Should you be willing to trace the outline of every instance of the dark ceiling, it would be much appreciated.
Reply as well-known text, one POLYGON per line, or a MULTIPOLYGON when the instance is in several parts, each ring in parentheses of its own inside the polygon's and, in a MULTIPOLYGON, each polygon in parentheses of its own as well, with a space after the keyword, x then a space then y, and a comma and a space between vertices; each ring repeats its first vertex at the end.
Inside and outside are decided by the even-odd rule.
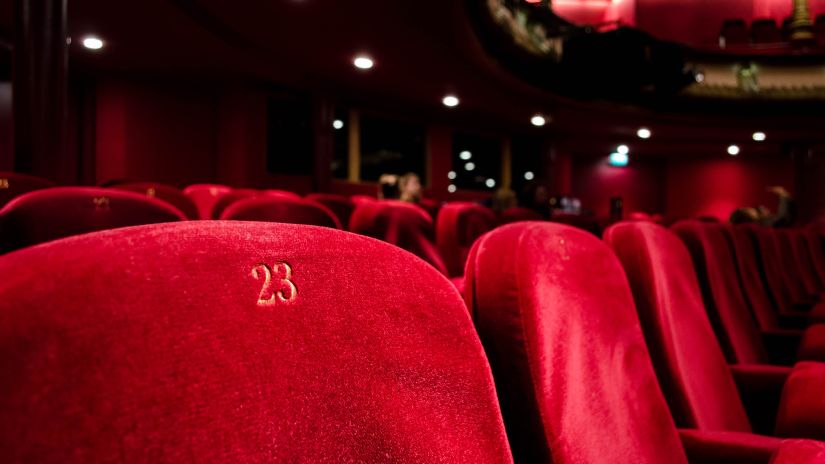
MULTIPOLYGON (((683 112, 667 109, 653 110, 602 102, 575 102, 533 87, 504 71, 481 48, 461 0, 427 0, 405 1, 367 0, 350 1, 316 0, 143 0, 137 3, 106 0, 69 0, 69 33, 76 39, 88 34, 98 34, 108 45, 101 52, 89 52, 76 44, 72 46, 70 66, 74 72, 93 76, 108 73, 120 73, 205 81, 254 81, 325 93, 344 101, 384 109, 394 108, 436 121, 527 132, 550 131, 584 149, 607 150, 617 143, 634 141, 636 128, 643 125, 653 129, 655 137, 637 150, 653 153, 694 154, 726 146, 734 132, 747 138, 752 130, 768 130, 772 141, 825 140, 820 119, 790 115, 779 120, 770 109, 745 110, 736 118, 736 109, 720 112, 704 103, 683 112), (377 64, 369 73, 353 68, 352 58, 359 53, 370 54, 377 64), (529 118, 536 113, 552 114, 554 123, 542 129, 530 127, 529 118), (441 97, 454 92, 462 101, 456 110, 442 107, 441 97)), ((12 0, 0 1, 0 28, 8 39, 12 30, 12 0)))

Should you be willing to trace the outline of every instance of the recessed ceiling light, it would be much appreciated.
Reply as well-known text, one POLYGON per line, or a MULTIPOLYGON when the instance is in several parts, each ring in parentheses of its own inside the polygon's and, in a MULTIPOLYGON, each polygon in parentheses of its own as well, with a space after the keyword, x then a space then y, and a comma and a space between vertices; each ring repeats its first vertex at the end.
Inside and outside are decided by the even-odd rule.
POLYGON ((371 58, 364 55, 359 55, 354 59, 353 63, 358 69, 366 70, 370 69, 374 66, 374 62, 371 58))
POLYGON ((452 95, 448 95, 444 97, 442 101, 445 106, 450 107, 454 107, 458 106, 459 102, 459 100, 456 96, 452 95))
POLYGON ((464 167, 466 171, 473 171, 475 167, 475 164, 472 162, 467 162, 464 167))
POLYGON ((454 171, 449 171, 447 177, 451 180, 456 179, 457 175, 458 174, 454 171))
POLYGON ((736 156, 740 153, 740 149, 739 146, 735 145, 730 145, 727 149, 728 154, 732 156, 736 156))
POLYGON ((455 193, 457 189, 455 185, 451 184, 450 184, 447 189, 449 193, 455 193))
POLYGON ((465 151, 460 152, 459 156, 461 160, 470 160, 472 157, 472 153, 469 151, 465 150, 465 151))
POLYGON ((531 123, 535 126, 540 127, 544 126, 546 123, 546 119, 541 115, 534 115, 531 119, 531 123))
POLYGON ((524 173, 524 179, 529 181, 534 179, 534 174, 532 171, 528 171, 524 173))
POLYGON ((625 154, 625 155, 629 153, 629 147, 626 145, 623 144, 618 146, 616 151, 621 154, 625 154))
POLYGON ((694 78, 696 83, 701 83, 705 81, 705 76, 704 72, 699 71, 701 72, 696 72, 694 78))
POLYGON ((490 178, 485 181, 485 185, 489 188, 494 188, 496 184, 496 182, 494 179, 490 178))
POLYGON ((754 141, 759 141, 759 142, 767 140, 766 139, 766 134, 763 132, 759 132, 759 131, 753 133, 752 137, 754 141))
POLYGON ((98 50, 104 47, 104 42, 100 39, 96 37, 92 36, 88 36, 83 39, 82 43, 85 48, 92 50, 98 50))
POLYGON ((341 120, 337 119, 333 121, 333 128, 337 130, 342 129, 344 126, 344 122, 341 120))
POLYGON ((652 134, 650 130, 647 128, 641 127, 643 128, 639 128, 637 132, 637 136, 642 139, 646 139, 650 138, 652 134))

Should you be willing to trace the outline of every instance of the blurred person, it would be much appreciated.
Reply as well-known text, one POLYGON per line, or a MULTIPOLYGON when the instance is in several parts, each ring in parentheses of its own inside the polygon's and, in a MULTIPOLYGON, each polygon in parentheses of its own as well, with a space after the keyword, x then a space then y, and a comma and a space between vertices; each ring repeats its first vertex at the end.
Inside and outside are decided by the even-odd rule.
POLYGON ((421 180, 417 174, 410 172, 398 178, 399 199, 406 202, 417 203, 421 202, 422 190, 421 180))
POLYGON ((379 177, 378 184, 378 199, 383 200, 398 199, 400 194, 399 189, 399 177, 394 174, 383 174, 379 177))
POLYGON ((732 212, 729 218, 730 224, 757 223, 769 227, 789 227, 795 222, 796 216, 796 206, 794 201, 790 194, 781 186, 771 186, 766 190, 778 196, 778 206, 776 214, 771 214, 770 210, 761 205, 756 207, 745 207, 739 208, 732 212))
POLYGON ((525 185, 518 200, 521 206, 532 210, 538 213, 546 219, 549 219, 551 211, 550 210, 550 197, 547 188, 535 181, 531 181, 525 185))

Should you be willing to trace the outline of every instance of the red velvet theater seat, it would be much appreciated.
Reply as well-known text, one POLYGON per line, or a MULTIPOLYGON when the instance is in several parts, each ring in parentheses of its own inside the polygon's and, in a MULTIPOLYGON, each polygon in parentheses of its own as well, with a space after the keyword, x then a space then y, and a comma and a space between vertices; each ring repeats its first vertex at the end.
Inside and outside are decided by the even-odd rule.
POLYGON ((16 197, 25 193, 45 188, 54 187, 54 183, 45 179, 18 173, 10 172, 0 172, 0 208, 16 197))
MULTIPOLYGON (((790 296, 786 294, 774 295, 770 290, 764 268, 762 268, 759 248, 752 225, 741 225, 737 226, 725 226, 724 230, 733 243, 741 285, 754 317, 762 330, 772 330, 784 327, 791 327, 804 328, 812 322, 818 320, 815 314, 797 311, 791 301, 790 296)), ((784 286, 780 286, 778 290, 784 290, 784 286)))
POLYGON ((171 204, 181 211, 189 219, 198 219, 200 216, 198 209, 194 202, 180 190, 172 186, 156 183, 143 182, 141 183, 127 183, 115 185, 112 188, 131 191, 145 194, 148 196, 160 199, 171 204))
POLYGON ((454 277, 463 275, 469 249, 477 238, 495 227, 497 222, 495 215, 490 209, 474 203, 464 202, 452 202, 442 207, 438 214, 436 225, 436 243, 439 251, 444 260, 450 276, 454 277))
POLYGON ((780 302, 780 306, 799 309, 810 309, 815 303, 813 296, 807 293, 804 286, 797 275, 796 264, 793 258, 782 245, 780 234, 777 230, 756 226, 751 226, 744 229, 754 237, 758 247, 761 267, 766 285, 775 299, 780 302))
POLYGON ((84 187, 59 187, 27 193, 8 203, 0 212, 0 250, 9 251, 60 238, 102 230, 137 225, 187 220, 185 215, 168 203, 139 193, 112 189, 84 187))
MULTIPOLYGON (((731 243, 725 234, 723 225, 704 223, 697 221, 681 221, 671 228, 683 241, 691 255, 702 293, 703 302, 724 353, 728 361, 735 364, 768 364, 772 362, 783 364, 791 364, 799 359, 813 359, 825 361, 825 324, 809 328, 807 334, 799 330, 781 330, 775 314, 766 317, 768 327, 760 328, 750 311, 741 288, 731 243), (799 347, 804 340, 805 346, 799 347), (766 341, 773 342, 766 346, 766 341)), ((670 268, 665 271, 671 273, 671 278, 677 278, 677 274, 691 271, 687 269, 670 268)))
POLYGON ((306 198, 324 205, 335 214, 344 229, 349 231, 349 220, 356 205, 348 198, 344 196, 335 194, 314 193, 306 196, 306 198))
POLYGON ((447 268, 434 242, 434 233, 432 220, 427 212, 413 204, 395 200, 383 200, 358 203, 350 219, 350 231, 375 238, 397 246, 410 252, 425 260, 442 273, 447 275, 447 268))
POLYGON ((815 263, 815 258, 808 245, 808 241, 804 230, 797 229, 787 230, 787 237, 791 247, 793 255, 796 261, 808 292, 815 295, 825 295, 825 280, 820 276, 815 263))
POLYGON ((341 224, 332 212, 327 208, 319 203, 310 200, 280 196, 265 195, 235 202, 226 208, 219 219, 226 220, 255 221, 274 222, 313 225, 341 229, 341 224))
POLYGON ((610 250, 592 234, 564 225, 540 222, 526 222, 500 227, 476 241, 467 263, 465 296, 492 368, 507 430, 516 463, 684 463, 690 455, 690 462, 767 462, 782 441, 748 434, 683 431, 684 448, 657 382, 622 268, 610 250))
POLYGON ((231 192, 231 188, 227 186, 216 184, 196 184, 186 187, 183 191, 184 195, 190 198, 195 204, 198 210, 200 219, 212 219, 211 213, 214 206, 221 197, 231 192))
POLYGON ((806 240, 812 261, 812 263, 818 274, 821 281, 825 282, 825 233, 818 231, 814 227, 809 227, 802 232, 806 240))
POLYGON ((211 214, 212 219, 219 219, 227 207, 236 202, 242 200, 262 195, 260 191, 253 189, 233 189, 232 191, 220 197, 213 206, 211 214))
POLYGON ((729 367, 715 338, 710 322, 703 306, 701 293, 688 250, 674 233, 658 225, 638 222, 617 223, 606 230, 604 239, 617 254, 627 274, 645 335, 659 380, 677 424, 682 427, 708 431, 751 432, 753 426, 758 432, 803 438, 825 438, 825 414, 813 421, 808 411, 820 411, 825 403, 825 398, 818 389, 821 383, 816 380, 818 375, 825 381, 825 363, 811 363, 811 370, 746 364, 729 367), (793 379, 808 379, 795 386, 793 379), (812 391, 806 391, 806 386, 816 386, 812 391), (743 398, 750 408, 746 411, 743 398), (777 417, 786 418, 775 423, 777 417))
POLYGON ((419 259, 378 241, 326 228, 278 224, 200 221, 116 230, 72 238, 13 253, 0 260, 0 353, 3 364, 0 388, 0 444, 4 462, 86 462, 507 463, 511 461, 489 367, 462 300, 447 281, 419 259))
POLYGON ((795 291, 799 293, 804 300, 813 301, 819 301, 821 297, 819 286, 818 279, 808 273, 808 270, 797 254, 797 250, 794 244, 796 232, 789 229, 777 229, 771 232, 776 235, 777 244, 782 257, 783 271, 786 276, 795 287, 795 291))
POLYGON ((530 209, 522 207, 513 207, 507 209, 500 213, 499 218, 499 224, 506 224, 523 221, 541 221, 545 219, 538 213, 530 209))

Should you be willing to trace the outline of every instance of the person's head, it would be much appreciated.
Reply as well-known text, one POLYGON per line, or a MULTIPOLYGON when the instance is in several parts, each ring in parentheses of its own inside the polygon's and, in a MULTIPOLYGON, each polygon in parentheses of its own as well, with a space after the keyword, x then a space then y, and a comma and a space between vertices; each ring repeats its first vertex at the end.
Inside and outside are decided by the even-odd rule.
POLYGON ((400 194, 401 201, 416 202, 420 201, 422 188, 420 179, 418 175, 414 173, 408 173, 398 178, 398 186, 400 194))
POLYGON ((397 175, 391 174, 382 174, 379 178, 378 199, 398 199, 399 195, 399 187, 398 183, 399 179, 397 175))
POLYGON ((754 208, 750 207, 745 207, 743 208, 738 208, 732 212, 729 218, 729 222, 732 224, 738 224, 758 222, 760 219, 760 215, 758 211, 754 208))

